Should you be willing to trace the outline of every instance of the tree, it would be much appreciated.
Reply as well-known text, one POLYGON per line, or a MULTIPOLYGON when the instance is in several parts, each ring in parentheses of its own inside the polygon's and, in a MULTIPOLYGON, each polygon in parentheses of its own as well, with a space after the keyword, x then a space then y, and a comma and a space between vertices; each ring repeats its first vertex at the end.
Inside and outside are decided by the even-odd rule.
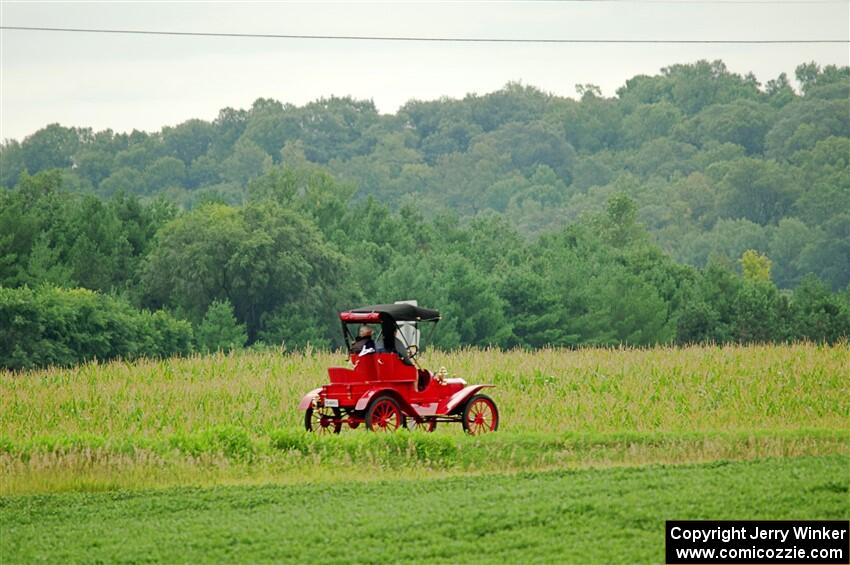
POLYGON ((4 140, 0 142, 0 188, 10 188, 16 185, 22 172, 26 169, 23 152, 19 143, 14 140, 4 140))
POLYGON ((93 186, 97 186, 112 173, 114 162, 114 156, 105 150, 95 149, 82 149, 75 157, 78 173, 91 182, 93 186))
POLYGON ((608 200, 606 215, 599 220, 602 232, 607 241, 615 247, 622 247, 641 240, 644 232, 637 220, 637 209, 634 201, 623 193, 615 195, 608 200))
POLYGON ((790 317, 789 306, 787 298, 779 294, 775 286, 768 282, 758 281, 745 281, 734 298, 733 336, 736 342, 743 343, 763 343, 780 341, 788 338, 788 322, 790 317))
POLYGON ((50 244, 50 236, 43 231, 35 241, 30 251, 26 269, 26 280, 31 284, 36 285, 45 283, 60 287, 67 286, 71 287, 79 284, 73 276, 73 269, 62 261, 60 249, 50 244))
POLYGON ((686 305, 679 317, 677 338, 679 342, 690 343, 697 341, 704 342, 726 343, 736 338, 734 328, 737 316, 737 298, 743 287, 743 280, 734 273, 729 266, 719 259, 713 258, 709 263, 696 284, 690 300, 691 305, 686 305))
POLYGON ((233 307, 228 300, 221 301, 214 300, 210 305, 196 332, 196 338, 198 346, 201 351, 208 352, 222 351, 227 352, 234 349, 239 349, 244 346, 248 338, 245 325, 238 323, 234 314, 233 307))
POLYGON ((768 81, 765 87, 765 92, 768 96, 769 103, 775 107, 781 107, 791 102, 796 98, 796 94, 791 86, 786 73, 782 72, 776 79, 772 79, 768 81))
POLYGON ((746 280, 752 282, 769 282, 771 279, 770 273, 772 263, 768 257, 750 249, 744 252, 740 259, 743 275, 746 280))
POLYGON ((846 288, 850 283, 850 211, 833 216, 818 232, 818 236, 814 243, 803 250, 799 258, 800 270, 805 273, 810 272, 816 273, 835 290, 846 288))
POLYGON ((775 112, 771 106, 746 99, 740 99, 726 104, 715 104, 707 107, 687 122, 678 122, 682 125, 677 130, 677 135, 694 144, 703 146, 712 141, 719 143, 732 143, 744 147, 748 154, 762 153, 765 136, 775 121, 775 112))
POLYGON ((822 69, 814 62, 800 64, 795 71, 795 75, 805 96, 811 96, 820 94, 832 85, 837 85, 843 88, 836 91, 847 97, 847 82, 850 77, 850 67, 838 67, 834 65, 828 65, 822 69))
POLYGON ((598 98, 602 97, 601 87, 593 84, 576 84, 575 87, 576 92, 581 99, 589 98, 598 98))
POLYGON ((667 136, 672 130, 674 126, 683 120, 683 114, 677 107, 666 101, 650 104, 641 104, 623 119, 623 132, 626 142, 633 147, 637 147, 651 140, 667 136))
POLYGON ((118 169, 101 182, 98 188, 98 192, 102 195, 107 197, 123 193, 140 195, 145 193, 147 189, 147 184, 143 174, 138 170, 127 167, 118 169))
POLYGON ((261 320, 261 329, 259 333, 259 340, 265 344, 282 346, 289 350, 306 347, 321 348, 327 348, 334 344, 341 345, 341 341, 337 334, 333 339, 328 336, 328 320, 322 318, 321 314, 314 311, 309 311, 309 306, 289 305, 263 314, 261 320))
POLYGON ((146 179, 147 191, 153 193, 165 188, 175 186, 183 186, 186 176, 186 167, 182 161, 174 157, 162 157, 150 165, 145 171, 144 175, 146 179))
POLYGON ((270 156, 278 156, 281 149, 288 140, 297 139, 300 132, 300 124, 294 107, 288 104, 284 105, 275 100, 259 98, 253 104, 250 112, 243 115, 236 115, 228 108, 227 119, 234 123, 230 123, 229 127, 233 128, 233 140, 230 145, 249 143, 254 144, 270 156), (237 125, 245 129, 238 142, 235 137, 237 125))
POLYGON ((794 291, 792 302, 794 321, 793 325, 795 337, 821 342, 833 343, 850 338, 850 294, 845 293, 842 301, 842 296, 830 293, 826 285, 816 277, 808 274, 794 291))
POLYGON ((305 154, 310 161, 325 164, 334 157, 346 159, 369 152, 375 142, 364 134, 370 127, 378 122, 378 114, 374 102, 363 100, 359 101, 348 97, 340 98, 332 97, 328 99, 320 99, 306 105, 298 112, 300 129, 299 138, 303 141, 305 154))
POLYGON ((271 201, 261 201, 238 208, 220 204, 209 204, 181 216, 165 225, 157 235, 156 247, 147 258, 142 275, 145 303, 155 307, 166 305, 181 309, 198 322, 214 300, 228 301, 233 305, 238 321, 245 323, 251 342, 257 337, 263 315, 285 305, 296 304, 315 309, 323 321, 340 303, 341 282, 345 280, 346 264, 342 257, 325 242, 321 234, 308 219, 271 201))
POLYGON ((803 192, 796 201, 794 207, 795 214, 802 220, 813 226, 821 225, 829 221, 837 212, 850 209, 850 138, 831 136, 816 143, 812 149, 799 151, 793 156, 793 162, 801 170, 803 192))
POLYGON ((676 333, 676 341, 680 344, 711 343, 724 343, 728 338, 721 322, 720 315, 711 305, 703 301, 689 301, 678 314, 676 333))
POLYGON ((616 147, 622 142, 622 109, 614 100, 599 97, 585 92, 580 103, 566 104, 559 105, 552 113, 551 120, 559 124, 563 128, 565 140, 579 152, 595 152, 616 147))
POLYGON ((259 176, 271 168, 273 158, 254 143, 249 141, 241 141, 235 146, 233 154, 223 162, 221 170, 224 178, 233 182, 245 185, 251 180, 259 176))
POLYGON ((774 278, 779 288, 793 288, 800 282, 800 278, 805 274, 802 268, 801 257, 805 250, 810 249, 815 245, 819 237, 817 230, 811 228, 797 218, 786 218, 781 220, 772 234, 768 249, 768 254, 773 260, 773 268, 774 278))
POLYGON ((73 164, 72 158, 79 144, 79 140, 76 131, 71 128, 66 128, 58 124, 51 124, 26 138, 21 144, 24 162, 28 171, 33 174, 47 169, 69 167, 73 164))
POLYGON ((530 173, 536 170, 539 165, 545 165, 556 172, 565 182, 569 183, 571 179, 571 170, 575 156, 575 150, 559 133, 549 131, 544 124, 534 123, 527 125, 509 124, 481 137, 477 143, 488 144, 499 154, 508 155, 512 166, 530 173))
POLYGON ((168 152, 181 161, 187 167, 198 158, 206 154, 212 142, 215 130, 213 126, 207 122, 193 118, 172 128, 165 127, 162 132, 163 142, 168 152))
POLYGON ((718 60, 710 62, 703 60, 693 64, 675 65, 662 69, 662 74, 668 79, 670 96, 673 102, 689 114, 694 114, 710 104, 724 104, 740 98, 755 99, 758 95, 758 83, 752 75, 744 77, 734 73, 730 73, 724 63, 718 60))
POLYGON ((811 149, 817 142, 832 136, 847 138, 850 130, 850 116, 846 110, 847 102, 846 96, 844 99, 827 100, 815 99, 804 99, 787 105, 780 110, 774 125, 765 136, 765 152, 767 156, 777 159, 790 159, 797 151, 811 149))
POLYGON ((720 173, 718 204, 722 217, 735 218, 745 218, 762 225, 775 223, 787 215, 792 207, 799 190, 795 185, 793 176, 786 168, 775 162, 745 158, 715 166, 716 173, 720 173))
POLYGON ((675 334, 675 329, 670 318, 667 304, 651 285, 613 265, 604 268, 600 274, 592 279, 587 287, 588 312, 574 325, 585 338, 585 343, 603 345, 626 344, 633 345, 654 345, 671 341, 675 334))
POLYGON ((499 293, 506 303, 506 314, 511 323, 513 333, 507 345, 520 345, 528 347, 543 347, 549 345, 567 345, 576 343, 577 336, 565 334, 566 329, 560 322, 560 316, 557 292, 553 287, 553 281, 540 273, 530 265, 525 264, 511 268, 506 272, 501 282, 499 293))

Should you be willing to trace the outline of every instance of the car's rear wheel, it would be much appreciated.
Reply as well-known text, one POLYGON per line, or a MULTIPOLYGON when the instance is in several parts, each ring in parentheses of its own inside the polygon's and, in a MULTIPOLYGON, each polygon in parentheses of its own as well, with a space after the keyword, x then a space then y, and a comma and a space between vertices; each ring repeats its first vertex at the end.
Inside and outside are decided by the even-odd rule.
POLYGON ((370 431, 381 432, 393 432, 405 425, 405 420, 398 402, 390 396, 380 396, 372 402, 367 411, 365 420, 367 427, 370 431))
POLYGON ((311 407, 305 413, 305 429, 309 432, 313 432, 321 435, 333 433, 339 435, 342 425, 340 408, 319 407, 315 409, 311 407))
POLYGON ((464 431, 472 435, 480 435, 498 430, 499 418, 498 410, 494 401, 489 397, 483 394, 471 397, 464 408, 462 418, 462 424, 464 431))

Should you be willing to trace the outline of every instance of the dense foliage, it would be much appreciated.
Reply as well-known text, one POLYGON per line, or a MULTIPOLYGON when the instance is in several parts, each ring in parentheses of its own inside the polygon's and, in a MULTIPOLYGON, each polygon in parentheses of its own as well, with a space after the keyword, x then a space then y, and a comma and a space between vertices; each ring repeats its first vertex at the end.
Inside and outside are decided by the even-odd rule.
POLYGON ((28 288, 0 288, 0 362, 5 368, 18 369, 41 365, 70 365, 93 359, 125 358, 182 355, 192 351, 192 327, 188 322, 177 319, 163 311, 154 312, 138 311, 122 300, 84 289, 66 290, 44 286, 34 291, 28 288))
POLYGON ((341 98, 324 99, 299 107, 259 98, 248 110, 223 109, 214 121, 192 120, 157 132, 124 134, 50 125, 21 141, 6 141, 0 150, 0 184, 12 188, 24 174, 60 168, 68 188, 109 198, 112 194, 163 195, 190 208, 211 199, 238 205, 246 199, 248 183, 279 165, 321 164, 352 185, 357 200, 372 195, 395 210, 409 203, 429 217, 447 209, 466 219, 493 210, 504 214, 522 234, 537 234, 572 222, 584 214, 601 211, 610 195, 623 191, 637 202, 638 216, 662 248, 681 262, 704 267, 713 253, 736 259, 749 248, 768 255, 775 264, 774 278, 781 288, 793 287, 811 271, 835 290, 846 288, 850 275, 850 69, 803 64, 795 72, 801 93, 794 92, 785 74, 761 86, 754 78, 729 72, 721 61, 690 64, 673 65, 656 76, 637 76, 627 81, 614 98, 604 98, 593 85, 579 86, 580 101, 513 84, 484 96, 470 95, 461 100, 411 101, 393 115, 380 115, 372 102, 341 98))
POLYGON ((195 345, 200 349, 231 348, 241 343, 331 344, 336 337, 335 309, 360 303, 414 298, 445 313, 437 344, 521 346, 717 341, 840 340, 850 332, 850 69, 803 64, 796 70, 801 93, 795 93, 784 75, 762 87, 753 77, 730 73, 720 61, 664 68, 659 76, 634 76, 610 99, 592 85, 580 86, 580 101, 513 84, 489 95, 406 104, 396 115, 379 115, 372 103, 339 97, 296 107, 261 98, 248 110, 224 109, 212 123, 194 120, 154 133, 119 134, 50 125, 20 142, 6 141, 0 150, 0 233, 0 285, 82 287, 116 295, 139 308, 166 309, 204 329, 195 345))

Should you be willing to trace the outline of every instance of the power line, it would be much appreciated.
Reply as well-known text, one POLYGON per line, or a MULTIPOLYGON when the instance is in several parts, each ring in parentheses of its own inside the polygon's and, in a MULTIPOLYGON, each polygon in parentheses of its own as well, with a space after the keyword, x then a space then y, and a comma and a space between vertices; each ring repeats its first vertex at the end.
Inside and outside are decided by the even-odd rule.
POLYGON ((643 3, 647 4, 660 3, 685 4, 758 4, 785 5, 814 4, 848 4, 847 0, 552 0, 562 2, 579 2, 602 3, 632 3, 639 4, 643 3))
MULTIPOLYGON (((722 4, 770 4, 774 5, 817 4, 847 4, 849 0, 530 0, 542 3, 590 3, 622 3, 645 4, 722 4)), ((6 3, 32 3, 32 4, 61 2, 63 0, 5 0, 6 3)), ((196 4, 201 0, 169 0, 169 3, 186 4, 196 4)), ((512 3, 520 0, 476 0, 485 3, 512 3)), ((205 3, 229 3, 233 0, 206 0, 205 3)), ((79 0, 79 3, 90 3, 95 4, 103 0, 79 0)), ((279 3, 274 0, 257 0, 261 3, 279 3)), ((166 0, 154 0, 161 2, 166 0)))
POLYGON ((306 40, 382 41, 403 42, 482 43, 556 44, 850 44, 850 39, 749 39, 745 40, 727 39, 624 39, 584 38, 519 38, 392 36, 330 35, 244 33, 200 32, 143 30, 70 28, 14 26, 0 26, 0 30, 19 31, 54 32, 113 34, 191 37, 254 38, 277 39, 306 40))
MULTIPOLYGON (((528 0, 532 2, 557 4, 562 3, 586 3, 590 4, 601 3, 663 4, 678 4, 682 5, 693 4, 763 4, 768 5, 847 4, 849 0, 528 0)), ((34 4, 62 2, 64 0, 5 0, 6 3, 30 3, 34 4)), ((514 3, 520 0, 475 0, 484 3, 514 3)), ((201 0, 169 0, 168 3, 185 4, 199 3, 201 0)), ((210 4, 223 3, 231 3, 233 0, 207 0, 204 2, 210 4)), ((103 0, 79 0, 78 3, 99 3, 103 0)), ((259 3, 280 3, 273 0, 258 0, 259 3)), ((163 2, 166 0, 153 0, 163 2)))
POLYGON ((759 4, 782 5, 817 4, 847 4, 849 0, 548 0, 554 3, 622 3, 645 4, 721 4, 759 4))

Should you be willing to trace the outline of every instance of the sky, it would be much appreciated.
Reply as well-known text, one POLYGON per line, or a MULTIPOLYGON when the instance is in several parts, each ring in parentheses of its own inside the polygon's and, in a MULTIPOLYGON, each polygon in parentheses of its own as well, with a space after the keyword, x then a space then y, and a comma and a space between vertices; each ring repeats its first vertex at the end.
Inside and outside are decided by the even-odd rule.
MULTIPOLYGON (((610 97, 631 76, 656 73, 670 64, 722 59, 734 73, 753 72, 762 83, 784 72, 793 78, 795 66, 803 62, 850 65, 848 44, 766 45, 477 44, 142 36, 0 30, 0 139, 21 139, 50 123, 118 131, 155 130, 193 118, 213 120, 221 107, 247 108, 260 96, 299 105, 333 95, 373 100, 381 113, 392 113, 410 99, 424 100, 495 91, 513 80, 563 96, 575 96, 575 84, 596 84, 610 97)), ((654 39, 850 39, 850 0, 616 0, 598 1, 377 3, 189 2, 17 2, 0 0, 0 22, 3 26, 70 27, 285 34, 431 36, 454 37, 654 39)))

